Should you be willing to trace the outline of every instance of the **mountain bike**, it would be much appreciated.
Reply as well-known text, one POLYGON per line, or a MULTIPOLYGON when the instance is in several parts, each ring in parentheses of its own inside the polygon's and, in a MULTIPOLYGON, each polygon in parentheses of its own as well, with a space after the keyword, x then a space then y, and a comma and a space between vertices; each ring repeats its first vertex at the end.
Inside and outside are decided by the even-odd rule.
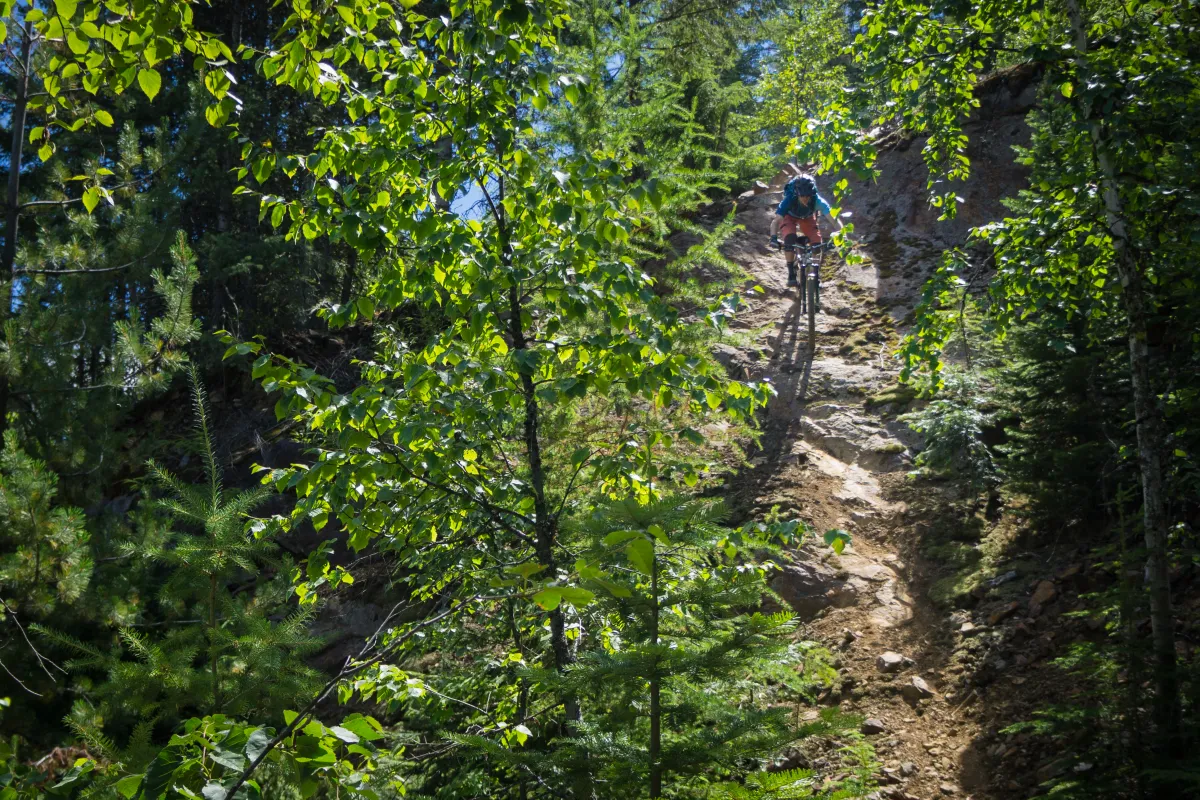
POLYGON ((820 308, 820 272, 825 252, 831 245, 830 241, 810 245, 806 237, 800 237, 793 245, 780 244, 780 249, 791 249, 796 255, 796 267, 799 277, 799 296, 801 313, 807 313, 808 320, 809 352, 815 352, 815 327, 816 315, 820 308))

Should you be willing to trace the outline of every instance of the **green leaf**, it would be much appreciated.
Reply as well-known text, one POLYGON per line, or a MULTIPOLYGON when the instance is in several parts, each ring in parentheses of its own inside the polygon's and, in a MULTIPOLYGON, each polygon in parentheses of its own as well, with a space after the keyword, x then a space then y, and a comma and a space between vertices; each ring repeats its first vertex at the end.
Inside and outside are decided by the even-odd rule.
POLYGON ((1061 92, 1064 96, 1069 98, 1073 96, 1074 87, 1071 82, 1065 82, 1059 87, 1061 92))
POLYGON ((89 45, 87 41, 79 35, 76 31, 72 30, 67 35, 67 43, 70 50, 77 55, 83 55, 87 53, 89 49, 89 45))
POLYGON ((161 88, 162 80, 161 76, 157 70, 151 69, 140 69, 137 78, 140 87, 149 100, 154 100, 161 88))
POLYGON ((604 544, 609 545, 617 545, 635 538, 642 535, 637 531, 631 530, 624 530, 622 531, 614 531, 605 536, 604 540, 604 544))
POLYGON ((595 597, 594 593, 588 590, 576 587, 564 587, 559 590, 562 600, 567 602, 576 607, 587 606, 595 597))
POLYGON ((228 119, 233 107, 233 103, 226 98, 219 103, 213 104, 205 108, 205 117, 211 126, 216 127, 222 127, 228 119))
POLYGON ((102 125, 106 127, 112 127, 114 123, 114 119, 110 113, 103 109, 98 109, 95 113, 96 120, 102 125))
POLYGON ((359 715, 353 715, 342 720, 341 727, 354 733, 362 740, 369 741, 374 741, 384 737, 381 727, 373 719, 359 715))
POLYGON ((158 799, 167 789, 171 784, 175 771, 183 764, 183 760, 176 748, 168 747, 160 752, 145 773, 145 779, 141 789, 144 797, 158 799))
POLYGON ((560 605, 563 598, 561 589, 557 587, 551 587, 542 590, 535 594, 533 598, 534 602, 544 610, 551 611, 555 609, 560 605))
POLYGON ((74 15, 78 4, 77 0, 55 0, 55 7, 58 15, 68 19, 74 15))
POLYGON ((523 578, 527 579, 540 572, 546 568, 545 565, 538 564, 534 562, 528 562, 508 567, 505 571, 511 574, 517 575, 523 578))
POLYGON ((274 171, 276 164, 276 159, 274 154, 267 154, 255 160, 252 164, 252 172, 257 182, 260 184, 264 183, 274 171))
POLYGON ((82 197, 82 201, 88 213, 91 214, 98 204, 100 195, 98 188, 92 187, 85 190, 82 197))
POLYGON ((130 775, 116 782, 114 787, 124 798, 132 798, 137 791, 141 783, 142 779, 142 775, 130 775))
POLYGON ((244 749, 245 756, 253 762, 258 759, 266 749, 270 739, 265 729, 259 728, 250 734, 244 749))
POLYGON ((215 781, 210 781, 202 788, 202 794, 205 800, 225 800, 227 794, 225 788, 219 783, 215 781))
POLYGON ((352 731, 342 726, 333 726, 330 730, 337 738, 343 742, 350 744, 356 743, 361 739, 358 735, 352 731))
POLYGON ((245 768, 246 760, 241 754, 223 750, 218 748, 213 751, 210 756, 214 762, 234 771, 239 772, 245 768))
POLYGON ((631 542, 627 548, 626 552, 630 562, 635 568, 644 574, 650 575, 653 569, 654 557, 654 546, 648 539, 638 538, 631 542))
POLYGON ((851 539, 851 535, 843 529, 831 529, 824 534, 824 540, 827 546, 829 546, 839 555, 843 552, 846 545, 851 539))

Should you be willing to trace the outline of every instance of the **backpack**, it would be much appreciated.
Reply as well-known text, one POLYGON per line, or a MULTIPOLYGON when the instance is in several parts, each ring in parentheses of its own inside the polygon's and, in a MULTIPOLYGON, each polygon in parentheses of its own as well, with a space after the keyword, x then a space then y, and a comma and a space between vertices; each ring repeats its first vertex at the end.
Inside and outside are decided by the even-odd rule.
POLYGON ((815 199, 818 193, 816 182, 811 176, 801 175, 790 179, 784 188, 784 207, 788 215, 799 218, 807 218, 815 215, 817 206, 815 199), (805 208, 798 203, 798 196, 813 196, 814 200, 811 206, 805 208))

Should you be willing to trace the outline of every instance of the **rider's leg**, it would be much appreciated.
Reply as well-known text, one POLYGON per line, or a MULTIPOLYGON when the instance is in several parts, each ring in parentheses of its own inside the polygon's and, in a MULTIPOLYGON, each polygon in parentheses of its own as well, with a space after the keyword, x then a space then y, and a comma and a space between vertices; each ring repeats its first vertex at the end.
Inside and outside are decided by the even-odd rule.
POLYGON ((798 239, 797 235, 793 232, 789 232, 785 238, 784 242, 788 275, 788 286, 793 287, 798 285, 796 266, 795 260, 796 254, 792 247, 797 243, 798 239))

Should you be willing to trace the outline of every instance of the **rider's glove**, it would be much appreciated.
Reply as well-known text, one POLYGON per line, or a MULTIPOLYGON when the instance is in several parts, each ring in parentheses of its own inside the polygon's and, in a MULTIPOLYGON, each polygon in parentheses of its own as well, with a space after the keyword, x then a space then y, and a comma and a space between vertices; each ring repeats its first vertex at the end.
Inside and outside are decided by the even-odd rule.
POLYGON ((778 235, 772 235, 770 238, 770 244, 777 247, 781 244, 779 240, 778 235))

